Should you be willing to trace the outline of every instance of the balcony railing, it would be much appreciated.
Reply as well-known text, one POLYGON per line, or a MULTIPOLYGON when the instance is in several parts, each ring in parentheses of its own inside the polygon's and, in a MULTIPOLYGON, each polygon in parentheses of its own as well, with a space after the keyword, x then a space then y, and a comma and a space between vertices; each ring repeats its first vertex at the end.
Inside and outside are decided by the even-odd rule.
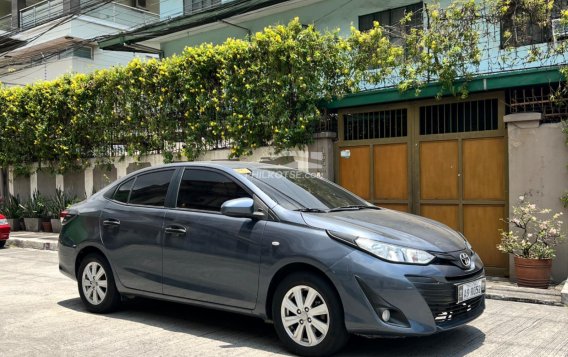
MULTIPOLYGON (((84 12, 86 15, 109 21, 115 23, 127 26, 130 28, 151 23, 159 20, 159 15, 145 10, 132 7, 114 2, 110 2, 99 7, 95 6, 84 12)), ((20 10, 20 26, 23 30, 31 28, 61 16, 64 14, 63 4, 63 0, 46 0, 20 10)))
POLYGON ((62 15, 63 15, 63 0, 46 0, 20 10, 20 25, 21 29, 28 29, 49 21, 62 15))
POLYGON ((229 2, 236 1, 234 0, 184 0, 184 15, 192 15, 204 11, 209 10, 222 5, 229 2))
POLYGON ((0 33, 3 32, 7 32, 11 30, 11 14, 6 14, 8 15, 1 16, 0 19, 0 33))
POLYGON ((152 23, 159 20, 159 15, 148 11, 114 2, 111 2, 88 12, 87 15, 115 23, 127 26, 131 28, 152 23))

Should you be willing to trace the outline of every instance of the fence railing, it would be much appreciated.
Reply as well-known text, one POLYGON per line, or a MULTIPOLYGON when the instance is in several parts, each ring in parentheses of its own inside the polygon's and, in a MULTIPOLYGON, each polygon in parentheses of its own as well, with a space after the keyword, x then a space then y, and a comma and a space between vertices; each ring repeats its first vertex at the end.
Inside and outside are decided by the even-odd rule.
POLYGON ((131 27, 135 27, 152 23, 159 20, 159 14, 154 13, 141 9, 114 2, 111 2, 88 12, 87 15, 115 23, 131 27))
POLYGON ((0 16, 0 33, 3 32, 7 32, 11 30, 11 23, 12 21, 11 14, 6 14, 8 15, 0 16))
MULTIPOLYGON (((103 5, 101 1, 101 6, 94 6, 89 10, 84 13, 87 15, 130 27, 135 27, 148 24, 159 20, 159 15, 148 11, 121 4, 115 2, 111 2, 103 5)), ((64 15, 63 0, 46 0, 20 10, 20 26, 23 30, 31 28, 61 16, 64 15)))
POLYGON ((46 0, 20 10, 20 26, 23 30, 31 28, 63 15, 63 0, 46 0))

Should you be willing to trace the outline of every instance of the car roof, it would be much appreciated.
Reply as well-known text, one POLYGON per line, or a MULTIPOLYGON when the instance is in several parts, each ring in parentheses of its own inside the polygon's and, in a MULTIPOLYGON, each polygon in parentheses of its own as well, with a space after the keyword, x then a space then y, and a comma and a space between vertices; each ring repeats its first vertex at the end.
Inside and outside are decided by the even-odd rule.
POLYGON ((170 167, 189 167, 193 166, 200 167, 222 168, 229 169, 247 169, 252 170, 257 169, 294 169, 289 167, 258 162, 253 162, 230 160, 220 160, 218 161, 214 160, 212 161, 205 161, 177 162, 168 164, 158 165, 146 168, 144 171, 170 167))

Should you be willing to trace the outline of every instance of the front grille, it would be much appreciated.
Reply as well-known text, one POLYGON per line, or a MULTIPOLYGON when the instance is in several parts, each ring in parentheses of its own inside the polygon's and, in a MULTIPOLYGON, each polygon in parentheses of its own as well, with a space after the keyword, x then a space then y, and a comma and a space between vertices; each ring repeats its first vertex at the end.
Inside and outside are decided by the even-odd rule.
POLYGON ((460 320, 461 318, 477 308, 482 304, 484 297, 483 295, 477 297, 464 302, 459 304, 452 304, 451 306, 447 306, 443 308, 439 307, 436 312, 432 311, 436 324, 440 326, 443 326, 452 322, 455 320, 460 320))
POLYGON ((483 305, 484 299, 483 295, 466 301, 459 304, 457 302, 457 288, 455 284, 460 284, 475 280, 483 275, 482 270, 465 279, 461 276, 459 281, 445 282, 441 282, 429 277, 417 276, 407 276, 407 279, 413 283, 427 303, 431 311, 437 325, 442 327, 459 321, 468 318, 470 312, 483 305))

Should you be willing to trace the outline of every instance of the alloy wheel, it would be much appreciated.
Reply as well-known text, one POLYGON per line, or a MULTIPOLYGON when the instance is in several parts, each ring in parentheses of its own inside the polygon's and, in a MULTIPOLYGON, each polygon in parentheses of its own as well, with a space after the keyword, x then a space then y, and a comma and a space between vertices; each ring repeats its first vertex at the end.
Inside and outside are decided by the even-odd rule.
POLYGON ((103 302, 106 296, 108 287, 108 282, 106 273, 103 267, 97 262, 91 262, 83 269, 82 280, 82 284, 83 293, 88 302, 93 305, 98 305, 103 302))
POLYGON ((320 293, 312 287, 304 285, 299 285, 290 289, 284 296, 281 306, 281 314, 282 322, 287 333, 291 339, 301 346, 310 347, 318 345, 326 336, 329 330, 330 316, 328 306, 320 293))

